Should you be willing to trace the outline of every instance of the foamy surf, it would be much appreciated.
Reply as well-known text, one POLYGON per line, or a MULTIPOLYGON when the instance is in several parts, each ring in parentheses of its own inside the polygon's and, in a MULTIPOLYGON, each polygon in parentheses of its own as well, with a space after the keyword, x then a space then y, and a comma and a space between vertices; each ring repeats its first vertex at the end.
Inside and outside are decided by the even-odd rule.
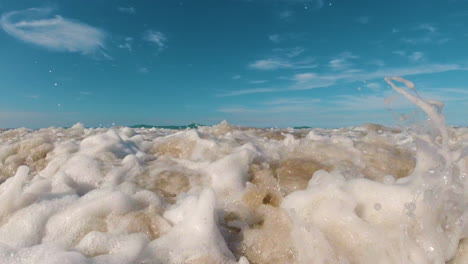
POLYGON ((90 129, 79 123, 68 129, 50 128, 37 130, 17 129, 0 132, 0 261, 4 263, 281 263, 468 263, 467 201, 468 129, 445 126, 440 103, 425 101, 415 93, 413 83, 393 76, 386 79, 391 86, 425 111, 433 124, 429 134, 415 129, 398 129, 369 124, 358 127, 338 129, 264 129, 236 127, 224 122, 215 126, 181 130, 119 127, 90 129), (407 88, 398 87, 393 81, 403 83, 407 88))

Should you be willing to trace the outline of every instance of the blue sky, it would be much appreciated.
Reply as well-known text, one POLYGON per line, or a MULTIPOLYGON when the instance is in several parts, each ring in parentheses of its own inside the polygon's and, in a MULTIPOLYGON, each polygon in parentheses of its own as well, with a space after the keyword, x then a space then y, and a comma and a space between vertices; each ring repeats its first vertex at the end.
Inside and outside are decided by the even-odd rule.
POLYGON ((386 76, 399 75, 414 81, 422 96, 444 101, 448 124, 468 126, 468 4, 467 0, 395 0, 391 1, 261 0, 122 1, 100 0, 91 1, 65 0, 2 0, 0 7, 0 127, 28 127, 69 126, 79 121, 88 126, 145 124, 168 125, 194 123, 215 124, 225 119, 232 124, 262 127, 312 126, 317 127, 342 127, 371 122, 396 126, 399 114, 411 114, 414 109, 403 99, 397 98, 388 105, 383 102, 387 98, 394 98, 395 94, 382 79, 386 76))

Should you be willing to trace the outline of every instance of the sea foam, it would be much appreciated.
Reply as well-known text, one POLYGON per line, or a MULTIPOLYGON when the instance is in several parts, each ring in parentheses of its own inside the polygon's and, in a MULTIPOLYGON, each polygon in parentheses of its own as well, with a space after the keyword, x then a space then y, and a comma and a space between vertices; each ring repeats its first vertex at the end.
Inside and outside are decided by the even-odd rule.
POLYGON ((7 263, 205 263, 304 263, 444 263, 459 264, 468 262, 467 215, 468 128, 445 127, 441 103, 423 100, 416 94, 412 82, 396 77, 386 79, 389 84, 426 112, 431 122, 430 129, 422 131, 415 128, 397 129, 373 124, 341 129, 264 129, 231 126, 226 121, 211 127, 199 127, 183 130, 118 127, 93 129, 77 124, 70 128, 50 128, 37 130, 17 129, 2 131, 0 137, 0 263, 7 263), (404 87, 397 86, 395 82, 403 83, 404 87))

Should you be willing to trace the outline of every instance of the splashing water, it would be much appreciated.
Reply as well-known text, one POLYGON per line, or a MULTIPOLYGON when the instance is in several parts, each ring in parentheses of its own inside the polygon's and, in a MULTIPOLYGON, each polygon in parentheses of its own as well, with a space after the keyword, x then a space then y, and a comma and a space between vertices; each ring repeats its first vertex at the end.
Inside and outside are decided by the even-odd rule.
POLYGON ((33 263, 152 263, 156 264, 203 263, 276 264, 343 263, 444 263, 459 264, 468 262, 467 200, 468 129, 446 127, 441 103, 422 99, 411 82, 399 77, 387 77, 387 83, 426 113, 432 125, 429 133, 409 129, 403 131, 374 124, 338 129, 262 129, 235 127, 226 122, 210 127, 199 126, 184 130, 159 128, 136 128, 120 127, 87 129, 80 123, 68 129, 51 128, 36 130, 19 129, 0 131, 0 263, 14 264, 33 263))

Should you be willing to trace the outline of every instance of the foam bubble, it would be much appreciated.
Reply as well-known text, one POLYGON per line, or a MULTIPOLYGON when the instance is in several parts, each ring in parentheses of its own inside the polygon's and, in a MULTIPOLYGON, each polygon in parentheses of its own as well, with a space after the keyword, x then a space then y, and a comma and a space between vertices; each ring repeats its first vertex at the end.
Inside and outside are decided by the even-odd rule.
POLYGON ((427 112, 433 123, 422 130, 396 129, 374 124, 351 128, 331 129, 265 129, 236 127, 224 122, 215 126, 184 130, 115 127, 109 128, 87 128, 79 123, 68 129, 54 127, 39 130, 17 129, 0 131, 0 263, 28 263, 250 263, 445 263, 458 264, 467 262, 467 215, 468 129, 445 127, 441 103, 425 100, 417 95, 414 84, 401 78, 392 77, 386 79, 392 87, 427 112), (394 82, 401 82, 406 87, 398 87, 394 82))

